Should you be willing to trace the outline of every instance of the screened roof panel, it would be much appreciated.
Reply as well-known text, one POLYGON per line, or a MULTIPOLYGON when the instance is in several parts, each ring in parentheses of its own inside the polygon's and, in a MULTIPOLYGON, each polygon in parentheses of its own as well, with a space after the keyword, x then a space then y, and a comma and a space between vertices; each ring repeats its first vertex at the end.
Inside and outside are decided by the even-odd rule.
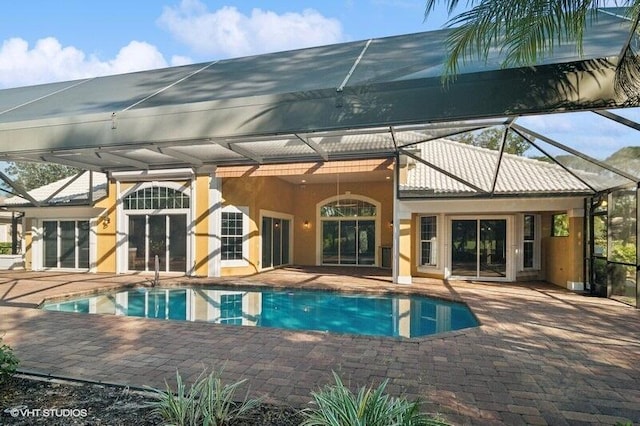
MULTIPOLYGON (((65 90, 59 91, 63 84, 58 82, 34 87, 39 91, 50 95, 31 103, 27 106, 0 115, 0 123, 6 123, 25 120, 75 116, 96 113, 105 113, 107 118, 114 112, 121 111, 144 99, 148 96, 193 72, 199 65, 183 66, 95 78, 64 84, 70 86, 65 90)), ((31 87, 25 88, 9 89, 10 92, 31 91, 31 87)), ((0 93, 0 104, 6 102, 4 89, 0 93)), ((27 98, 24 94, 20 98, 27 98)))
POLYGON ((336 89, 346 76, 366 42, 359 41, 348 43, 225 60, 217 62, 160 94, 139 105, 138 109, 162 105, 170 105, 224 99, 301 92, 320 89, 336 89))
MULTIPOLYGON (((421 33, 376 39, 372 41, 350 80, 350 84, 360 84, 384 81, 397 81, 421 78, 439 78, 444 70, 444 64, 446 56, 446 40, 449 30, 440 30, 421 33)), ((618 55, 622 46, 628 35, 628 24, 618 17, 598 11, 597 23, 590 23, 585 33, 583 55, 580 56, 574 44, 568 43, 555 47, 552 55, 540 56, 536 65, 577 61, 618 55), (597 31, 588 31, 594 25, 598 26, 597 31)), ((491 49, 486 62, 477 58, 468 58, 460 64, 459 74, 500 70, 505 56, 497 49, 491 49)))

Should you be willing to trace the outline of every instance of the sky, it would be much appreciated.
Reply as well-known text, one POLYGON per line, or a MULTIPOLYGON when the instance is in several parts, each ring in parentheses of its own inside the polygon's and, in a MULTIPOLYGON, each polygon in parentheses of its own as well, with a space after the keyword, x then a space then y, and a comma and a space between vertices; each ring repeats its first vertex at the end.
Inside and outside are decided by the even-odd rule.
POLYGON ((82 0, 47 1, 22 0, 4 4, 0 20, 0 88, 4 88, 164 67, 299 48, 437 29, 446 22, 446 15, 440 11, 424 22, 424 0, 374 0, 270 1, 155 0, 151 1, 111 0, 103 3, 82 0))
MULTIPOLYGON (((134 1, 114 0, 99 2, 80 0, 22 0, 4 3, 0 21, 0 89, 128 72, 285 50, 424 31, 442 28, 448 20, 445 8, 439 7, 424 21, 424 0, 377 0, 269 1, 157 0, 134 1)), ((528 119, 531 125, 562 142, 602 159, 620 147, 636 143, 637 136, 611 123, 579 118, 574 120, 564 114, 551 119, 536 117, 528 119)))

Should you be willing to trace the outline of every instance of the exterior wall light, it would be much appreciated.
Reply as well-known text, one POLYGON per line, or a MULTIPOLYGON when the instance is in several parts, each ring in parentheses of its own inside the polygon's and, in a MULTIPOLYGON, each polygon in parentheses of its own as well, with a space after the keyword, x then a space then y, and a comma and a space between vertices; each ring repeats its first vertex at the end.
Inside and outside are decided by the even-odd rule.
POLYGON ((308 220, 305 220, 303 224, 304 229, 308 229, 310 228, 310 224, 308 220))

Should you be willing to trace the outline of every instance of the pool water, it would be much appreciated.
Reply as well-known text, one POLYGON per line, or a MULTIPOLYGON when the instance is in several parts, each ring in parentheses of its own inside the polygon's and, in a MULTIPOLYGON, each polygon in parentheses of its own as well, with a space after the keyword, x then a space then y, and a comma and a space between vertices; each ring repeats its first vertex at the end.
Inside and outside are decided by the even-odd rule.
POLYGON ((141 288, 58 302, 48 302, 43 305, 44 310, 128 316, 173 320, 201 321, 214 323, 247 326, 270 327, 294 330, 310 330, 334 333, 415 338, 455 330, 478 326, 476 318, 466 305, 422 296, 369 296, 317 291, 291 291, 267 289, 243 289, 216 287, 199 287, 195 288, 141 288))

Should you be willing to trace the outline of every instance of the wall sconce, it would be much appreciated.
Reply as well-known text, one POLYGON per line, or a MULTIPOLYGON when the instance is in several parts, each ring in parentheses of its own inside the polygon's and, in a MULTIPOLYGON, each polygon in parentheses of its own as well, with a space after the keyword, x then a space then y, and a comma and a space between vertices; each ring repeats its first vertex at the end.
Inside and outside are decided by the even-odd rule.
POLYGON ((305 220, 303 224, 303 228, 305 229, 309 229, 310 228, 310 224, 308 220, 305 220))
POLYGON ((103 223, 103 228, 107 228, 110 223, 110 218, 109 216, 105 216, 102 221, 103 223))
POLYGON ((392 228, 393 228, 393 220, 390 220, 389 223, 389 227, 392 228))

